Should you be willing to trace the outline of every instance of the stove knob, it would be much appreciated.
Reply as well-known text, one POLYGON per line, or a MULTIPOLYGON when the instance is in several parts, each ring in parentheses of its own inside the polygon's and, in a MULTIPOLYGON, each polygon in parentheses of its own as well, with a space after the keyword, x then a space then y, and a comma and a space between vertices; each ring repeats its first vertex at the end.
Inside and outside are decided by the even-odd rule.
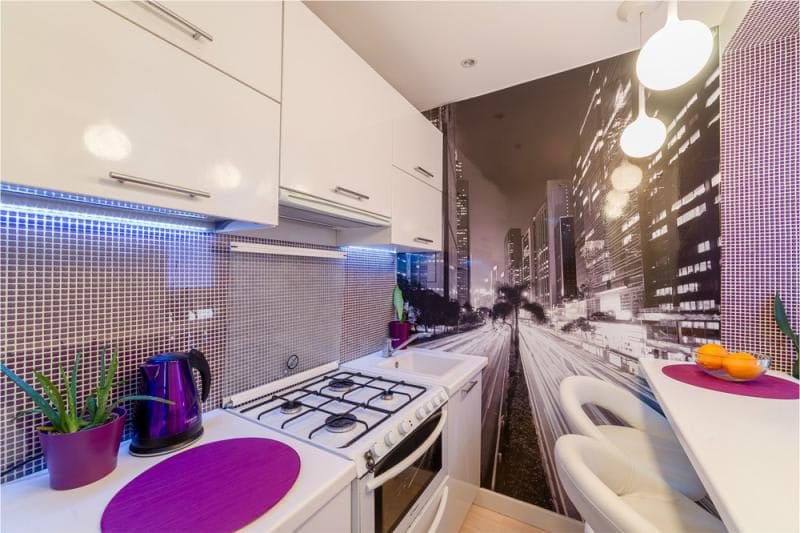
POLYGON ((437 401, 438 401, 440 405, 445 403, 447 400, 447 399, 446 395, 442 392, 440 392, 437 396, 437 401))
POLYGON ((424 407, 426 414, 429 414, 433 412, 435 405, 434 407, 433 402, 429 402, 425 404, 424 407))
POLYGON ((426 414, 424 407, 419 407, 416 411, 416 416, 417 420, 421 421, 425 418, 426 414))
POLYGON ((383 445, 379 442, 374 443, 370 449, 370 450, 374 458, 376 458, 380 457, 384 454, 385 450, 383 445))
POLYGON ((386 433, 384 437, 384 441, 387 447, 391 447, 395 442, 394 430, 390 430, 390 431, 386 433))
POLYGON ((409 425, 410 426, 409 422, 402 420, 398 425, 397 429, 399 434, 402 436, 406 435, 409 431, 410 429, 409 425))

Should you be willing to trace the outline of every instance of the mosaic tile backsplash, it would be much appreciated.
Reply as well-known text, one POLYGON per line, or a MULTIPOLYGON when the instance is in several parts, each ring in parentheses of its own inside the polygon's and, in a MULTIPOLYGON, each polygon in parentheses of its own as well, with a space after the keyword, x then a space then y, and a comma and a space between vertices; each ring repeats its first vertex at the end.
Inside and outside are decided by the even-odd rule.
POLYGON ((724 245, 722 259, 722 341, 735 349, 770 355, 773 359, 773 367, 784 372, 792 370, 793 350, 790 341, 780 332, 773 319, 773 300, 779 292, 794 330, 800 330, 800 163, 800 100, 800 73, 797 66, 800 60, 799 3, 791 1, 755 1, 725 51, 722 62, 721 131, 721 216, 724 245))
MULTIPOLYGON (((196 227, 130 221, 0 205, 2 284, 0 360, 29 381, 37 369, 59 382, 58 367, 70 365, 77 351, 83 354, 79 392, 84 397, 96 384, 100 352, 107 345, 120 353, 119 378, 126 382, 116 390, 117 396, 135 391, 138 365, 153 354, 197 348, 207 356, 212 372, 212 388, 204 410, 220 407, 223 397, 286 376, 286 358, 295 353, 301 361, 295 373, 340 358, 345 361, 380 349, 386 336, 386 324, 391 318, 391 291, 395 282, 394 253, 347 247, 347 259, 296 257, 230 252, 231 240, 272 243, 277 242, 212 233, 196 227)), ((35 428, 42 423, 38 417, 13 418, 15 413, 32 405, 23 393, 6 379, 0 377, 0 462, 3 469, 40 453, 35 428)), ((43 461, 39 458, 3 478, 4 482, 43 468, 43 461)))

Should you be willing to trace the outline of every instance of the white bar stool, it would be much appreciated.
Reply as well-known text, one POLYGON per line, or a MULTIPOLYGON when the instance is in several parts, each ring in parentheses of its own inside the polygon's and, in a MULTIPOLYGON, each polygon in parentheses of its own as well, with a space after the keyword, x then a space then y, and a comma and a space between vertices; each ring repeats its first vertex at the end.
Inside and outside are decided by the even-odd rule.
POLYGON ((555 448, 556 468, 564 489, 586 523, 585 530, 601 533, 639 533, 722 532, 726 531, 722 522, 657 477, 646 471, 638 469, 618 452, 604 443, 592 438, 578 435, 564 435, 557 440, 555 448))
POLYGON ((661 478, 673 488, 696 502, 706 496, 706 491, 666 419, 660 414, 626 390, 598 379, 585 376, 570 376, 561 381, 560 388, 560 398, 562 410, 573 433, 591 437, 616 449, 630 461, 661 478), (596 405, 608 411, 625 422, 629 426, 605 425, 596 425, 583 409, 586 404, 596 405))

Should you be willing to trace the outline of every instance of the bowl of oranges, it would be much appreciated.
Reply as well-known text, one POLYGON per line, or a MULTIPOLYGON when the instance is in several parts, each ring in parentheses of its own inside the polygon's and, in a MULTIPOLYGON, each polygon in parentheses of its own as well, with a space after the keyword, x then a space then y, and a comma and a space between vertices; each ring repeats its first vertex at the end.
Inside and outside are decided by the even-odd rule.
POLYGON ((695 362, 704 372, 718 378, 730 381, 742 382, 754 380, 766 372, 770 364, 769 356, 758 355, 742 352, 730 352, 721 345, 717 344, 705 344, 697 349, 695 362))

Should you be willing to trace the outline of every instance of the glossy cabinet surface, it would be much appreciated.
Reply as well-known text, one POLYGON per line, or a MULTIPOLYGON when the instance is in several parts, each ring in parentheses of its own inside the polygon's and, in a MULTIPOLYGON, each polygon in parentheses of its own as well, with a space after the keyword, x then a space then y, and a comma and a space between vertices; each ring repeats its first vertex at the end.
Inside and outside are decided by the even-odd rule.
POLYGON ((443 146, 442 133, 427 119, 407 102, 403 101, 400 114, 393 123, 393 164, 402 170, 441 191, 443 182, 443 146))
POLYGON ((391 173, 392 125, 394 89, 301 2, 287 2, 284 7, 284 54, 281 155, 281 187, 353 209, 388 217, 392 209, 390 186, 391 173))
POLYGON ((448 405, 449 421, 447 430, 448 432, 447 459, 449 479, 449 500, 439 531, 458 532, 478 492, 480 484, 481 420, 482 374, 479 372, 468 380, 464 386, 450 397, 448 405))
POLYGON ((126 0, 122 1, 102 1, 103 5, 166 40, 190 54, 276 100, 280 100, 281 83, 282 1, 163 1, 155 2, 126 0))
POLYGON ((2 181, 53 190, 195 212, 270 225, 277 224, 278 160, 280 105, 196 59, 94 2, 3 2, 2 7, 2 181), (174 189, 192 189, 208 194, 194 196, 162 187, 120 182, 109 178, 110 171, 160 182, 174 189))

